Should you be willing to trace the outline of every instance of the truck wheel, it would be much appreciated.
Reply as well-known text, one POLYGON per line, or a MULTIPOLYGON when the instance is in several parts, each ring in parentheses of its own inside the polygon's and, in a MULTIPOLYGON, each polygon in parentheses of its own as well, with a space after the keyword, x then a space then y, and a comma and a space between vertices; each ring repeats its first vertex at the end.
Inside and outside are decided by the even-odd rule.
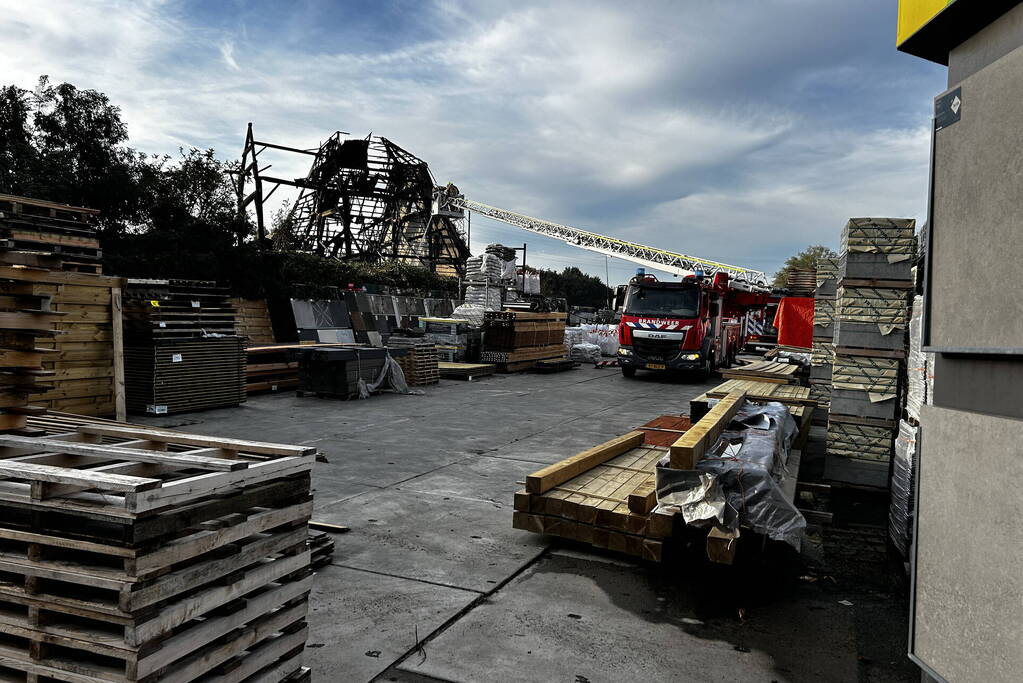
POLYGON ((636 373, 636 367, 624 367, 624 366, 620 368, 623 376, 627 378, 631 378, 635 377, 636 373))
POLYGON ((697 378, 702 382, 707 382, 710 378, 714 365, 714 357, 711 353, 697 372, 697 378))

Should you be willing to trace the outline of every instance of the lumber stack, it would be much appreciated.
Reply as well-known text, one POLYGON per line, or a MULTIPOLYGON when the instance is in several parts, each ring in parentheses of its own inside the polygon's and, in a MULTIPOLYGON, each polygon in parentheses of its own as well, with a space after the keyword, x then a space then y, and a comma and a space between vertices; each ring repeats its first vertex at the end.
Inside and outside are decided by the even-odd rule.
POLYGON ((720 385, 690 400, 690 419, 695 422, 700 420, 710 411, 710 401, 723 399, 735 392, 743 393, 748 400, 763 402, 776 402, 784 404, 799 426, 799 435, 795 443, 800 446, 808 436, 817 401, 811 394, 811 388, 801 386, 749 380, 728 380, 720 385))
POLYGON ((387 344, 391 348, 398 348, 407 350, 407 354, 396 359, 403 371, 407 385, 418 386, 437 383, 440 377, 438 366, 438 354, 436 344, 431 341, 421 338, 392 336, 387 344))
POLYGON ((722 378, 729 379, 777 383, 782 384, 796 384, 799 380, 797 375, 799 367, 793 364, 771 361, 757 361, 744 365, 721 371, 722 378))
POLYGON ((538 360, 562 358, 565 352, 564 344, 566 313, 509 311, 488 312, 484 313, 484 350, 481 356, 483 362, 496 363, 499 372, 513 372, 533 368, 538 360))
POLYGON ((652 561, 661 560, 664 541, 672 536, 674 513, 653 512, 653 505, 646 507, 646 501, 654 494, 650 485, 657 462, 668 453, 665 447, 644 445, 644 431, 634 431, 529 475, 524 489, 514 495, 513 528, 575 540, 600 548, 608 549, 652 561), (634 494, 637 501, 629 503, 634 494))
POLYGON ((909 310, 913 286, 913 260, 916 252, 915 221, 910 219, 855 218, 849 220, 842 233, 843 252, 840 259, 837 286, 832 384, 827 435, 826 478, 833 482, 880 488, 888 488, 891 453, 902 410, 909 310))
POLYGON ((23 265, 60 270, 101 273, 101 251, 94 224, 98 210, 7 194, 0 194, 0 252, 4 253, 3 263, 14 265, 23 265))
POLYGON ((235 317, 235 333, 248 339, 249 344, 260 345, 273 344, 275 340, 266 300, 258 299, 230 298, 229 302, 234 309, 235 317))
POLYGON ((493 375, 496 370, 496 366, 492 364, 460 363, 456 362, 444 362, 438 362, 438 369, 440 376, 445 379, 450 379, 470 381, 477 378, 493 375))
MULTIPOLYGON (((93 416, 112 416, 123 410, 123 377, 122 338, 120 334, 122 290, 125 281, 121 278, 80 272, 50 271, 20 269, 22 277, 31 278, 38 292, 49 295, 51 309, 60 315, 55 324, 58 335, 39 339, 38 346, 48 349, 42 366, 53 373, 46 382, 51 387, 31 397, 31 401, 49 410, 66 411, 93 416)), ((5 273, 14 273, 15 269, 0 268, 5 273)))
POLYGON ((195 410, 238 405, 246 400, 246 366, 245 339, 235 334, 234 311, 229 302, 226 289, 211 282, 175 280, 129 280, 125 295, 124 342, 126 402, 129 411, 156 414, 169 414, 195 410))
POLYGON ((0 584, 0 630, 3 634, 3 667, 10 680, 64 681, 86 683, 105 681, 298 681, 308 673, 302 666, 308 597, 312 582, 307 524, 311 513, 310 476, 316 449, 227 439, 108 424, 82 425, 59 438, 0 437, 4 465, 0 490, 0 564, 5 578, 0 584))
POLYGON ((797 297, 813 297, 817 284, 817 274, 814 268, 808 269, 793 269, 788 271, 786 288, 790 296, 797 297))
POLYGON ((50 386, 40 383, 54 373, 43 369, 44 358, 50 350, 43 348, 40 342, 53 338, 57 333, 55 326, 61 315, 51 310, 51 297, 34 282, 18 278, 22 270, 29 274, 39 271, 25 269, 4 267, 4 278, 0 280, 0 432, 19 430, 26 428, 26 415, 36 411, 29 406, 29 396, 47 390, 50 386))

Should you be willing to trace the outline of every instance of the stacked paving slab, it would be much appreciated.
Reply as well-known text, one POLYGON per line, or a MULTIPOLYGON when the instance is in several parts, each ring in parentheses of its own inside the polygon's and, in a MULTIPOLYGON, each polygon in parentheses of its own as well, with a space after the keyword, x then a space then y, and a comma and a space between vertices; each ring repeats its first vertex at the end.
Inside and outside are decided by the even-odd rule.
POLYGON ((888 489, 893 444, 902 412, 909 309, 913 288, 913 260, 916 250, 915 221, 911 219, 855 218, 850 220, 843 231, 834 313, 834 357, 831 374, 831 395, 828 415, 826 477, 829 481, 883 489, 888 489))
POLYGON ((814 319, 812 345, 810 380, 811 397, 817 399, 820 410, 815 412, 825 420, 831 399, 832 366, 834 359, 834 327, 835 301, 837 290, 839 258, 818 258, 816 273, 816 288, 814 292, 814 319))

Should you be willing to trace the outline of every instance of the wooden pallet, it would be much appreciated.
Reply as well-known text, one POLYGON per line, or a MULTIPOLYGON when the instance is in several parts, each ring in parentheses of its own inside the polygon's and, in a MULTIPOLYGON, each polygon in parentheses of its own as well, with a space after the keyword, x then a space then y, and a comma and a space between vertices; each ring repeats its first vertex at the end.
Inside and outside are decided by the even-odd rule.
POLYGON ((266 301, 262 299, 231 298, 229 301, 235 310, 235 333, 248 338, 250 344, 273 344, 275 339, 266 301))
POLYGON ((246 357, 244 349, 244 338, 233 336, 157 341, 141 346, 127 346, 124 351, 127 408, 131 413, 170 414, 194 410, 237 405, 246 400, 246 357))
POLYGON ((5 671, 75 683, 99 681, 141 681, 242 680, 257 674, 260 680, 301 680, 307 596, 311 587, 308 521, 312 508, 309 477, 316 449, 195 435, 107 423, 79 425, 75 431, 46 438, 0 437, 0 616, 0 658, 5 671))
POLYGON ((762 382, 773 382, 783 384, 793 384, 798 383, 797 373, 799 369, 798 365, 768 361, 757 361, 749 364, 721 371, 721 376, 726 379, 751 380, 762 382))

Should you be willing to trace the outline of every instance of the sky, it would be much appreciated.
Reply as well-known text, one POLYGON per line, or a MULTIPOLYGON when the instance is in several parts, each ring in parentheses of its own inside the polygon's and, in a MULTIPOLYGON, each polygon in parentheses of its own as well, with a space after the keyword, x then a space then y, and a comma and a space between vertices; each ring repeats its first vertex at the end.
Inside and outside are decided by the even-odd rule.
MULTIPOLYGON (((895 51, 896 0, 645 0, 640 2, 440 0, 342 1, 142 0, 134 2, 0 0, 0 82, 32 88, 40 75, 105 92, 121 109, 134 148, 153 153, 175 153, 179 147, 213 148, 222 159, 239 159, 248 121, 259 139, 308 149, 336 131, 384 136, 428 162, 439 183, 453 182, 472 200, 643 244, 774 273, 789 256, 814 243, 837 247, 841 228, 850 216, 924 217, 932 99, 945 88, 945 68, 895 51)), ((529 263, 559 270, 571 264, 617 283, 626 281, 636 267, 474 215, 470 245, 477 254, 487 243, 529 244, 529 263)), ((275 176, 304 177, 307 161, 298 155, 266 155, 275 176)))

